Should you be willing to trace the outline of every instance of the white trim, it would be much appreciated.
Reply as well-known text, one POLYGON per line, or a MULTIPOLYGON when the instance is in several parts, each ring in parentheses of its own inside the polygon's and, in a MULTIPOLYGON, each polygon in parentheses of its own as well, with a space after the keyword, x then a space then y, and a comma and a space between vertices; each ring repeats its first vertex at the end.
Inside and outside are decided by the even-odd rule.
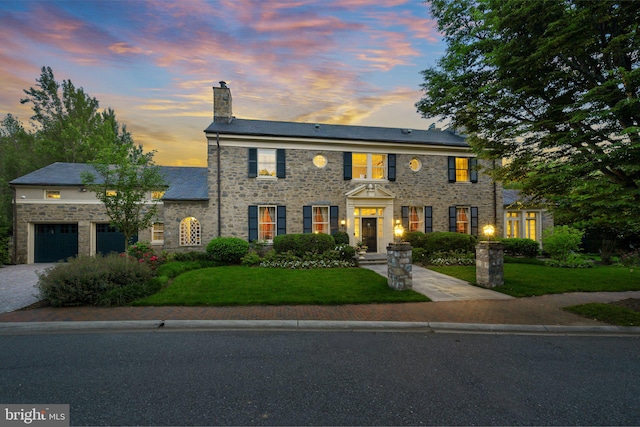
MULTIPOLYGON (((380 141, 363 141, 339 140, 316 138, 302 138, 291 137, 219 134, 219 146, 257 148, 275 148, 296 149, 318 151, 361 152, 389 154, 387 153, 403 154, 453 156, 468 154, 468 157, 473 157, 470 147, 459 147, 433 144, 380 141)), ((207 133, 208 145, 217 147, 216 133, 207 133)))

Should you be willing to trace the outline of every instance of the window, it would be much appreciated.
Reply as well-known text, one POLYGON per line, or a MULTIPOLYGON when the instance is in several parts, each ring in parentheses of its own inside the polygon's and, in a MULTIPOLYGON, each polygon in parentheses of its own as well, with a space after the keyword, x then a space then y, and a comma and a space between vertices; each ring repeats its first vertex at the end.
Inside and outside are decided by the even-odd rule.
POLYGON ((537 240, 537 213, 535 212, 527 211, 525 217, 525 238, 537 240))
POLYGON ((163 243, 164 241, 164 224, 159 222, 154 224, 153 223, 151 232, 152 236, 152 242, 155 243, 163 243))
POLYGON ((464 182, 469 181, 469 158, 455 158, 455 162, 456 182, 464 182))
POLYGON ((258 176, 263 177, 276 177, 276 149, 258 149, 258 176))
POLYGON ((152 191, 152 199, 155 200, 160 200, 164 196, 165 192, 166 191, 152 191))
POLYGON ((321 154, 314 156, 313 160, 313 164, 318 168, 323 168, 326 166, 327 162, 327 158, 323 155, 319 155, 321 154))
POLYGON ((415 172, 419 171, 420 170, 422 166, 422 162, 417 158, 414 158, 410 160, 409 165, 410 169, 415 172))
POLYGON ((506 238, 520 238, 520 216, 519 212, 507 212, 506 229, 506 238))
POLYGON ((248 148, 248 177, 253 178, 257 177, 262 178, 286 178, 286 157, 284 149, 266 149, 248 148))
POLYGON ((470 234, 469 208, 456 208, 456 232, 466 234, 470 234))
POLYGON ((106 196, 109 197, 113 197, 117 196, 117 191, 115 190, 106 190, 106 196))
POLYGON ((60 191, 58 190, 46 190, 45 193, 45 199, 60 199, 61 197, 60 191))
POLYGON ((450 183, 459 182, 467 182, 476 183, 478 182, 477 163, 477 159, 472 157, 451 157, 448 158, 448 179, 450 183))
POLYGON ((312 233, 320 233, 329 234, 329 206, 313 206, 312 209, 313 213, 312 218, 312 233))
POLYGON ((423 209, 415 206, 409 207, 408 230, 409 232, 418 231, 424 231, 423 226, 423 209))
POLYGON ((352 177, 356 179, 386 179, 387 161, 387 154, 358 153, 352 153, 352 177))
POLYGON ((263 240, 271 242, 276 234, 276 223, 277 225, 276 206, 259 206, 258 213, 258 240, 263 240))
POLYGON ((201 231, 200 222, 196 218, 192 217, 187 217, 182 220, 180 224, 180 246, 196 246, 201 245, 201 231))

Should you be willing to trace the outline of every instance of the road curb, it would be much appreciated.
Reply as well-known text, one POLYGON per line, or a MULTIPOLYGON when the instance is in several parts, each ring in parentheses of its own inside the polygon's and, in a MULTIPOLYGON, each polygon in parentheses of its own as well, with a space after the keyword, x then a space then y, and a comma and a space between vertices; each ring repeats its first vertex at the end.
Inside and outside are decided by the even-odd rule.
POLYGON ((139 331, 220 330, 272 330, 305 331, 321 330, 334 331, 369 331, 392 332, 463 333, 510 334, 603 335, 640 335, 640 327, 600 326, 522 325, 436 322, 359 321, 281 320, 135 320, 133 321, 78 321, 44 322, 0 322, 0 335, 51 333, 114 331, 139 331))

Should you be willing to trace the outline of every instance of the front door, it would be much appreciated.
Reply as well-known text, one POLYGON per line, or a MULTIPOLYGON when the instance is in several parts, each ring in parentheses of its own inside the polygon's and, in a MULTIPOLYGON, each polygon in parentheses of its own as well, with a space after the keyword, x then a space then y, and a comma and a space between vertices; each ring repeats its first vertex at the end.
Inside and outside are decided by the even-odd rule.
POLYGON ((367 252, 377 252, 377 218, 362 218, 362 243, 368 247, 367 252))

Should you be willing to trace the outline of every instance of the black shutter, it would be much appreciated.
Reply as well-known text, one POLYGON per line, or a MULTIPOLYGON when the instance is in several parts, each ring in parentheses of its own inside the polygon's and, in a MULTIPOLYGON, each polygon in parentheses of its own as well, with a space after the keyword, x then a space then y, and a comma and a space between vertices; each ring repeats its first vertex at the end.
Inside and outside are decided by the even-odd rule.
POLYGON ((402 206, 401 209, 401 213, 402 225, 407 232, 409 229, 409 207, 407 206, 402 206))
POLYGON ((285 150, 283 149, 277 149, 276 152, 276 176, 279 178, 285 178, 286 176, 286 160, 285 150))
POLYGON ((258 239, 258 206, 253 205, 248 207, 248 239, 250 242, 258 239))
POLYGON ((477 183, 478 181, 477 160, 477 158, 470 158, 469 161, 469 166, 470 172, 469 170, 470 176, 470 181, 473 183, 477 183))
POLYGON ((343 155, 343 179, 346 180, 351 180, 352 178, 352 153, 350 152, 344 152, 343 155))
POLYGON ((457 220, 456 215, 456 208, 455 206, 451 206, 450 208, 449 206, 449 231, 452 232, 456 232, 457 229, 456 224, 457 220))
POLYGON ((339 207, 337 206, 330 206, 329 211, 330 209, 330 234, 333 234, 335 232, 339 231, 339 207))
POLYGON ((388 154, 388 180, 391 181, 395 181, 396 179, 396 154, 388 154))
POLYGON ((248 151, 248 177, 251 178, 257 177, 258 167, 257 153, 257 149, 251 147, 248 151))
POLYGON ((452 156, 448 156, 448 180, 451 184, 452 183, 456 182, 456 169, 455 160, 456 158, 452 156))
POLYGON ((277 235, 281 235, 286 234, 286 206, 278 206, 276 207, 277 213, 277 235))
POLYGON ((471 214, 471 234, 474 236, 478 236, 478 208, 476 207, 472 207, 470 208, 471 214))
POLYGON ((432 207, 430 206, 425 206, 424 209, 424 231, 425 233, 429 233, 433 231, 433 220, 432 207))
POLYGON ((303 206, 303 233, 311 233, 312 231, 312 206, 303 206))

